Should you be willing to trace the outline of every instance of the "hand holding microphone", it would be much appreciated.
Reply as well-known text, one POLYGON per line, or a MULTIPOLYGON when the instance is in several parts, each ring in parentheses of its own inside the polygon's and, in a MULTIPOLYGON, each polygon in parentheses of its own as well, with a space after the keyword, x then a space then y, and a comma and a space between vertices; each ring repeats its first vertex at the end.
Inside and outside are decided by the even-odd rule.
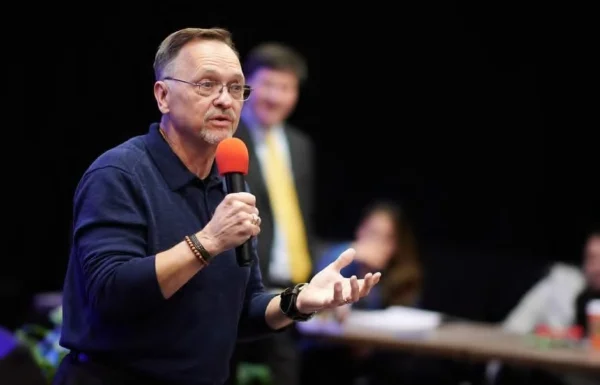
POLYGON ((211 237, 214 247, 222 251, 238 247, 246 242, 250 238, 259 234, 260 230, 260 218, 258 215, 258 210, 255 206, 255 197, 249 193, 243 192, 237 193, 229 193, 225 198, 217 207, 211 220, 203 230, 203 236, 211 237))
POLYGON ((201 232, 203 237, 207 237, 216 249, 222 251, 236 247, 236 258, 239 266, 249 266, 252 260, 249 238, 259 235, 260 229, 260 219, 254 195, 245 191, 244 175, 248 173, 249 157, 246 145, 239 138, 229 138, 220 142, 217 148, 216 157, 217 166, 220 174, 225 177, 226 186, 228 194, 218 206, 211 220, 201 232))

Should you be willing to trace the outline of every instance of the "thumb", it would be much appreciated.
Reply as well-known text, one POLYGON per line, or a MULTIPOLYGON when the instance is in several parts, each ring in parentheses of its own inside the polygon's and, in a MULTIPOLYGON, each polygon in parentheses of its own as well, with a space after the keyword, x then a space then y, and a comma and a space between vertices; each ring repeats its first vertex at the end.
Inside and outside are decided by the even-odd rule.
POLYGON ((333 268, 339 272, 342 269, 350 264, 353 260, 356 252, 353 248, 348 248, 348 249, 341 253, 339 257, 332 263, 333 268))

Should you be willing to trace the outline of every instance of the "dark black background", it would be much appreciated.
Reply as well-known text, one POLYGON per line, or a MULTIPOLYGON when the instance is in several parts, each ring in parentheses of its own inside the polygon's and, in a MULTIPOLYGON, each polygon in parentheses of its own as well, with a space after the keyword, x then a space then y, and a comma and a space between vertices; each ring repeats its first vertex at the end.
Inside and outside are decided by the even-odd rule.
POLYGON ((5 96, 19 105, 5 109, 5 190, 10 196, 5 203, 10 236, 2 270, 3 286, 23 295, 40 290, 60 289, 68 255, 72 194, 82 172, 97 155, 133 135, 143 134, 158 115, 152 92, 152 61, 157 46, 167 34, 186 26, 222 26, 231 29, 242 57, 252 45, 265 40, 281 40, 294 46, 307 56, 311 75, 292 120, 314 138, 318 152, 318 232, 322 238, 350 238, 363 206, 376 197, 400 200, 414 224, 427 268, 430 306, 470 316, 489 319, 498 318, 522 290, 526 289, 545 262, 557 259, 579 262, 581 247, 588 226, 598 218, 598 122, 593 113, 598 108, 591 96, 598 94, 590 82, 594 45, 586 46, 592 26, 585 19, 587 11, 516 6, 501 8, 444 2, 405 6, 395 10, 374 7, 338 8, 329 12, 297 4, 268 16, 265 11, 227 7, 211 10, 197 1, 129 10, 101 3, 78 4, 75 8, 31 7, 15 17, 16 26, 5 33, 5 96), (466 309, 474 302, 489 303, 497 300, 505 303, 494 311, 466 309), (504 300, 485 296, 490 290, 504 300), (484 297, 472 300, 473 291, 484 297))

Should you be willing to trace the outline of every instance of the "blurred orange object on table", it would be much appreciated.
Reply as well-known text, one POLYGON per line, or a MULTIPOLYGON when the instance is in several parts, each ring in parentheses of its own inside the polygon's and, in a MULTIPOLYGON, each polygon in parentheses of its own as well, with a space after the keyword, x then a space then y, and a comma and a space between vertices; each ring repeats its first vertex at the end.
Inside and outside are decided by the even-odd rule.
POLYGON ((591 300, 587 305, 586 309, 588 321, 588 337, 590 341, 590 345, 593 350, 600 351, 600 300, 591 300))
POLYGON ((534 345, 541 348, 545 348, 570 346, 574 346, 579 344, 584 336, 583 329, 582 327, 577 325, 566 328, 555 328, 544 324, 536 326, 532 336, 532 341, 534 345))

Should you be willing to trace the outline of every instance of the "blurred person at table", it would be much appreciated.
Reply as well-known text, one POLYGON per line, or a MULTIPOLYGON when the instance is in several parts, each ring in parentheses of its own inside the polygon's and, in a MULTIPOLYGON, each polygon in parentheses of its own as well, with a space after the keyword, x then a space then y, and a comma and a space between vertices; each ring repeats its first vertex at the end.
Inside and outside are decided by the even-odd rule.
MULTIPOLYGON (((367 207, 357 227, 354 240, 337 243, 328 248, 319 260, 315 268, 318 269, 331 263, 335 258, 335 254, 348 247, 352 247, 357 251, 353 262, 340 271, 344 277, 358 276, 369 269, 377 269, 383 273, 378 288, 373 288, 369 294, 354 304, 343 306, 330 312, 338 321, 343 322, 353 309, 372 310, 384 309, 390 306, 403 306, 414 307, 418 306, 422 284, 422 268, 412 227, 398 204, 389 201, 377 200, 367 207)), ((399 378, 388 370, 403 359, 402 355, 382 355, 368 349, 347 347, 340 345, 305 340, 303 344, 303 358, 302 383, 320 384, 337 383, 351 384, 365 376, 371 381, 378 381, 371 375, 399 378), (333 373, 323 368, 344 366, 343 374, 337 371, 333 373)))
MULTIPOLYGON (((422 273, 420 260, 417 250, 415 237, 412 228, 399 205, 393 202, 380 200, 373 203, 366 209, 356 231, 354 240, 333 245, 322 255, 316 266, 316 270, 328 265, 334 260, 336 253, 350 246, 356 250, 355 260, 340 272, 346 277, 357 276, 370 269, 376 269, 385 273, 377 289, 372 290, 370 294, 351 306, 352 308, 371 309, 383 309, 393 305, 408 306, 414 306, 418 303, 422 282, 422 273)), ((335 310, 337 316, 343 319, 351 305, 346 305, 335 310)))
MULTIPOLYGON (((538 326, 545 325, 552 329, 564 329, 573 326, 580 326, 585 336, 588 331, 586 308, 588 302, 593 299, 600 299, 600 226, 595 224, 586 235, 583 251, 583 262, 581 266, 560 262, 553 263, 547 274, 526 293, 504 321, 502 327, 508 331, 524 334, 533 333, 538 326)), ((486 374, 489 381, 495 384, 516 384, 536 382, 542 384, 577 384, 600 383, 600 378, 596 377, 592 380, 568 373, 553 374, 548 372, 524 370, 502 365, 495 361, 488 365, 486 374)))
POLYGON ((590 332, 586 310, 588 304, 591 300, 600 299, 600 223, 589 232, 586 244, 584 258, 583 268, 586 285, 579 294, 575 302, 575 323, 583 328, 584 335, 590 332))
MULTIPOLYGON (((299 100, 302 87, 308 82, 308 64, 303 55, 291 46, 272 42, 265 42, 251 49, 245 58, 243 65, 247 83, 253 88, 253 95, 244 106, 236 136, 243 140, 247 145, 251 160, 246 181, 256 197, 256 205, 261 214, 261 232, 257 247, 263 281, 268 290, 277 292, 284 288, 307 280, 313 272, 313 229, 314 161, 312 140, 304 131, 290 122, 290 118, 299 100)), ((300 366, 296 334, 293 327, 264 339, 239 343, 232 359, 230 383, 234 385, 237 369, 242 362, 267 366, 274 385, 298 385, 300 366)))
POLYGON ((537 325, 547 325, 552 328, 564 328, 577 324, 585 328, 586 324, 585 315, 585 305, 590 298, 597 297, 600 290, 600 228, 593 229, 587 235, 584 245, 582 266, 561 262, 557 262, 552 264, 547 274, 525 294, 503 323, 503 327, 510 331, 521 333, 528 333, 533 331, 537 325))

